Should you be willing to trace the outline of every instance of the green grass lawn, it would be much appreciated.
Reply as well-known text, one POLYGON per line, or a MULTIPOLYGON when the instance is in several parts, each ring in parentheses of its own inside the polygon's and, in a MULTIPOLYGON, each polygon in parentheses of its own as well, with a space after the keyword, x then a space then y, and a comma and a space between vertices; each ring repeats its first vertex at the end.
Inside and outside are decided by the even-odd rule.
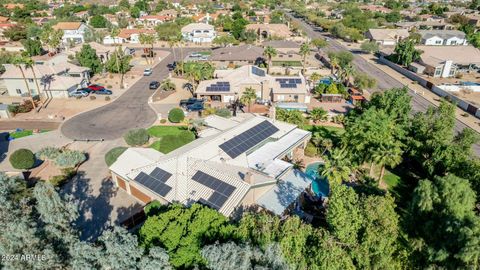
POLYGON ((162 153, 166 154, 178 148, 195 140, 195 134, 187 129, 185 126, 154 126, 148 129, 150 136, 158 138, 159 139, 149 146, 162 153))
MULTIPOLYGON (((9 133, 9 137, 15 139, 16 139, 28 136, 33 135, 33 130, 23 130, 21 131, 17 131, 9 133)), ((48 132, 50 130, 40 130, 40 133, 48 132)))
POLYGON ((302 63, 299 61, 272 61, 272 65, 275 66, 298 66, 296 67, 302 66, 302 63))
POLYGON ((183 131, 187 130, 187 127, 185 126, 155 126, 151 127, 147 130, 150 136, 160 138, 167 135, 177 135, 181 133, 183 131))
POLYGON ((384 178, 383 180, 387 186, 387 188, 391 191, 399 184, 400 178, 399 176, 387 170, 384 176, 384 178))
POLYGON ((320 134, 322 137, 332 139, 330 140, 335 141, 339 139, 340 135, 341 135, 345 132, 344 128, 329 126, 319 126, 309 125, 305 125, 300 128, 312 132, 312 138, 316 134, 320 134))

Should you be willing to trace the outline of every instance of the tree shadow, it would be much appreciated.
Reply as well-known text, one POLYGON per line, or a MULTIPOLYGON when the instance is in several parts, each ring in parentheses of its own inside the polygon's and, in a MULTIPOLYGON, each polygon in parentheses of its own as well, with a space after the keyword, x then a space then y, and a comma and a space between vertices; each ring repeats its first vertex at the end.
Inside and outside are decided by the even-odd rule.
POLYGON ((6 159, 9 148, 8 134, 10 133, 6 132, 0 132, 0 163, 4 161, 6 159))
POLYGON ((102 179, 101 185, 98 195, 93 195, 93 190, 90 183, 91 179, 86 177, 84 171, 79 171, 73 179, 62 187, 61 193, 65 194, 69 194, 73 196, 78 205, 79 217, 75 223, 75 227, 81 231, 80 236, 81 240, 94 241, 101 235, 104 230, 110 226, 110 218, 113 206, 109 201, 116 195, 117 191, 112 181, 107 177, 102 179))

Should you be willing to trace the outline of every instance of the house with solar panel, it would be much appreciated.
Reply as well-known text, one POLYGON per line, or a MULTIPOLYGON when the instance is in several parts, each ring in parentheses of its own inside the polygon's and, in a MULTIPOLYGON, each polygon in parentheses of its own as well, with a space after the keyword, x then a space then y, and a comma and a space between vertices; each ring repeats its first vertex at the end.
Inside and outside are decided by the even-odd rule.
POLYGON ((214 74, 215 79, 209 80, 201 81, 195 91, 197 97, 204 98, 209 101, 218 101, 226 103, 230 102, 241 96, 246 88, 253 88, 256 92, 257 98, 262 101, 283 102, 310 103, 310 96, 305 79, 302 75, 292 76, 283 76, 277 77, 266 74, 266 71, 253 65, 246 65, 236 69, 230 70, 216 70, 214 74))
POLYGON ((311 179, 301 171, 296 169, 290 161, 302 154, 304 149, 311 136, 310 132, 298 128, 294 125, 251 114, 245 114, 228 119, 217 116, 210 116, 204 119, 209 131, 194 141, 167 154, 163 154, 151 148, 128 148, 110 167, 112 178, 116 185, 141 202, 146 203, 155 200, 165 204, 179 202, 188 205, 197 202, 210 206, 226 216, 230 216, 235 210, 245 206, 258 205, 276 214, 281 215, 296 202, 299 196, 311 183, 311 179))

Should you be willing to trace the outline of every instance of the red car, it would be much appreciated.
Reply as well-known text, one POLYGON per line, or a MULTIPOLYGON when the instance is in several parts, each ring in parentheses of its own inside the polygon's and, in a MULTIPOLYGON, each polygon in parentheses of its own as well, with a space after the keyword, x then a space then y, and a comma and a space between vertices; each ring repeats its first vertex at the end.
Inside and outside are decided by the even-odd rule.
POLYGON ((105 89, 105 87, 100 85, 92 84, 87 87, 87 88, 93 91, 97 91, 105 89))

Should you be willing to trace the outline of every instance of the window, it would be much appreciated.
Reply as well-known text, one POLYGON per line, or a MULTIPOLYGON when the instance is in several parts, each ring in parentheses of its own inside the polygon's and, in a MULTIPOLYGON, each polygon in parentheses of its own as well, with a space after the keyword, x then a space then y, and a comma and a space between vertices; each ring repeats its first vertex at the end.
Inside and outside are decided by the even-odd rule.
POLYGON ((21 89, 16 89, 16 93, 18 94, 22 94, 22 93, 21 89))
POLYGON ((435 74, 433 75, 437 76, 440 76, 442 73, 442 69, 440 68, 436 68, 435 70, 435 74))
POLYGON ((442 44, 442 40, 437 40, 436 39, 435 44, 439 44, 437 45, 442 44))
POLYGON ((452 40, 454 41, 451 41, 450 45, 457 45, 457 41, 456 40, 452 40))
POLYGON ((32 79, 28 79, 29 84, 30 83, 33 83, 35 81, 32 79))

